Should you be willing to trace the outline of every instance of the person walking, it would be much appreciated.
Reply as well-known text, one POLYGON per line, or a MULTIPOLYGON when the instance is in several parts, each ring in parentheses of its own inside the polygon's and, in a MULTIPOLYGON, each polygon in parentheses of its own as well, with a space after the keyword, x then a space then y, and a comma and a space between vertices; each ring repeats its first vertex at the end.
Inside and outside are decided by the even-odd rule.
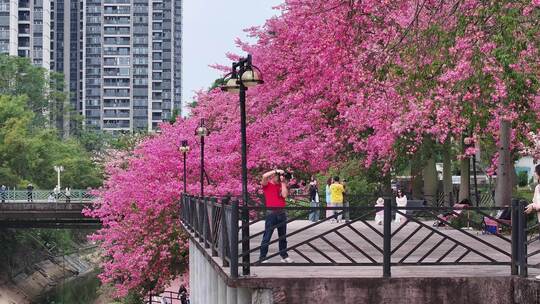
POLYGON ((273 208, 268 210, 265 219, 265 229, 261 243, 259 260, 263 263, 267 262, 266 258, 270 241, 274 230, 277 228, 279 240, 279 253, 281 257, 281 262, 286 263, 291 263, 294 261, 288 256, 287 249, 286 232, 287 216, 284 209, 286 205, 286 199, 289 193, 288 184, 288 177, 284 170, 273 170, 263 174, 261 183, 265 199, 265 204, 267 208, 273 208))
MULTIPOLYGON (((339 176, 335 176, 333 180, 333 182, 330 186, 330 193, 332 205, 334 207, 343 207, 344 196, 345 190, 345 185, 341 183, 340 184, 340 180, 339 176)), ((343 209, 341 210, 334 210, 334 215, 336 218, 336 222, 338 223, 341 221, 344 211, 343 209), (336 217, 336 214, 340 214, 338 215, 336 217)))
MULTIPOLYGON (((309 186, 310 207, 313 208, 318 208, 320 207, 318 190, 318 185, 316 180, 314 176, 312 176, 311 179, 309 186)), ((312 209, 310 214, 309 215, 309 220, 313 222, 317 222, 320 218, 320 210, 318 209, 312 209)))
MULTIPOLYGON (((407 197, 400 188, 399 190, 398 188, 396 198, 396 202, 398 207, 406 207, 407 205, 407 197)), ((406 219, 403 215, 397 212, 396 211, 395 221, 396 223, 401 224, 402 220, 405 219, 406 219)), ((406 210, 402 209, 397 211, 405 214, 406 212, 406 210)))
POLYGON ((27 187, 27 201, 29 202, 33 202, 33 190, 34 188, 32 184, 30 182, 27 187))
POLYGON ((189 304, 188 299, 188 297, 187 290, 183 284, 180 286, 179 293, 179 297, 181 304, 189 304))
POLYGON ((66 187, 65 190, 66 203, 70 203, 71 191, 69 187, 66 187))
MULTIPOLYGON (((332 178, 328 178, 327 181, 325 190, 326 200, 326 204, 327 208, 329 207, 333 207, 331 200, 331 198, 330 187, 333 181, 332 178)), ((329 209, 327 209, 326 212, 326 218, 328 218, 332 217, 333 213, 334 213, 333 210, 329 209)))
POLYGON ((0 194, 1 202, 4 203, 5 203, 6 198, 6 194, 7 190, 6 186, 2 184, 0 187, 0 194))
POLYGON ((61 190, 59 186, 57 184, 53 190, 54 195, 55 199, 58 199, 61 192, 61 190))

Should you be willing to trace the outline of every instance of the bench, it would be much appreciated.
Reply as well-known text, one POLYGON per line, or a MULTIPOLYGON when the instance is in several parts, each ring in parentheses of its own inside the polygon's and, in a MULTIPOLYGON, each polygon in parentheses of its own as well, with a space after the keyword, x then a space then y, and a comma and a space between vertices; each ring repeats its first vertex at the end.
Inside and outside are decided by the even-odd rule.
MULTIPOLYGON (((408 200, 407 203, 407 207, 414 207, 416 208, 421 207, 425 207, 426 205, 426 201, 424 200, 408 200)), ((406 210, 406 214, 411 215, 419 211, 417 210, 406 210)))

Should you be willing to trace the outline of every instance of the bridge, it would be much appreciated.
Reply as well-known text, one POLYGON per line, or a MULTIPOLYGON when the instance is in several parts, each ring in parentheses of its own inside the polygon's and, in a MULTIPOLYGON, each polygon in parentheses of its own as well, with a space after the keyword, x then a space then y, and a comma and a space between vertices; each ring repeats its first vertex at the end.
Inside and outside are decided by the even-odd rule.
POLYGON ((95 229, 100 227, 100 223, 98 219, 90 218, 83 215, 82 210, 92 204, 94 197, 85 191, 79 190, 73 190, 68 197, 64 193, 60 193, 54 197, 50 198, 51 191, 43 190, 33 191, 30 196, 27 191, 13 190, 0 195, 0 197, 3 201, 0 205, 0 228, 66 228, 89 229, 95 229))

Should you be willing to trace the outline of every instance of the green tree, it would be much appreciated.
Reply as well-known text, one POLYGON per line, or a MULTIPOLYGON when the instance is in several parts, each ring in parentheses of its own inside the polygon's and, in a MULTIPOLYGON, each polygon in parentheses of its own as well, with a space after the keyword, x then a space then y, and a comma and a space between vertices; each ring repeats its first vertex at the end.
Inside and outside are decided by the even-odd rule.
POLYGON ((61 141, 54 129, 32 127, 35 113, 26 110, 27 96, 5 96, 0 96, 0 182, 10 186, 22 186, 27 182, 31 182, 42 188, 52 188, 56 183, 53 165, 62 165, 65 169, 63 176, 63 184, 75 188, 97 187, 101 184, 102 178, 101 169, 92 162, 90 155, 76 140, 61 141))

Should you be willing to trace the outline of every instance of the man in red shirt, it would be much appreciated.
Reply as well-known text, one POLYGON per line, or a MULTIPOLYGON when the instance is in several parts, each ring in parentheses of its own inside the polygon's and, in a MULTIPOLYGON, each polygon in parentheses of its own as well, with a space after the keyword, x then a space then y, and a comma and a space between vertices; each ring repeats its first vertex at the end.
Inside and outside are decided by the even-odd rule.
POLYGON ((261 183, 264 194, 266 207, 274 209, 269 210, 265 218, 265 231, 262 239, 260 253, 260 259, 263 263, 267 262, 266 258, 268 251, 269 244, 274 230, 277 227, 279 240, 279 250, 281 258, 281 262, 288 263, 292 263, 293 261, 287 254, 286 228, 287 216, 284 209, 286 205, 286 199, 288 195, 287 181, 284 170, 273 170, 263 174, 261 183))

